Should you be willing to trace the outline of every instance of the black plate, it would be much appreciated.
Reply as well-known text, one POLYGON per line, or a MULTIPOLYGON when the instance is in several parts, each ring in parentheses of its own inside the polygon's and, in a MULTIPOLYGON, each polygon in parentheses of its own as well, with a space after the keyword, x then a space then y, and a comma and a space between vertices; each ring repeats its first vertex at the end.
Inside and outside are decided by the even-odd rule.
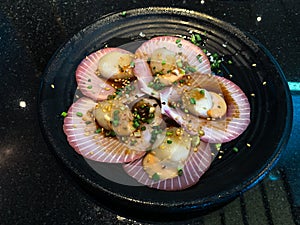
POLYGON ((147 8, 127 11, 126 17, 116 13, 105 17, 81 31, 73 37, 60 49, 55 54, 45 72, 40 92, 39 107, 40 122, 45 138, 58 157, 74 176, 78 182, 105 206, 122 215, 146 220, 150 219, 156 220, 189 218, 224 203, 250 188, 264 177, 267 172, 272 168, 285 147, 291 130, 292 116, 292 109, 291 98, 284 75, 279 66, 269 52, 260 44, 234 27, 224 22, 209 16, 196 12, 182 9, 166 8, 147 8), (205 48, 211 52, 216 52, 230 58, 232 64, 223 63, 222 67, 223 75, 240 86, 247 96, 251 105, 251 123, 247 130, 238 138, 223 146, 224 153, 221 159, 216 159, 197 185, 184 191, 172 192, 159 191, 142 186, 126 186, 105 178, 95 171, 87 162, 70 147, 62 128, 63 120, 60 114, 68 109, 72 103, 76 89, 75 72, 77 66, 85 56, 105 46, 124 46, 130 50, 134 50, 146 38, 163 35, 179 35, 190 36, 190 30, 207 36, 205 48), (231 151, 235 145, 240 149, 238 153, 231 151))

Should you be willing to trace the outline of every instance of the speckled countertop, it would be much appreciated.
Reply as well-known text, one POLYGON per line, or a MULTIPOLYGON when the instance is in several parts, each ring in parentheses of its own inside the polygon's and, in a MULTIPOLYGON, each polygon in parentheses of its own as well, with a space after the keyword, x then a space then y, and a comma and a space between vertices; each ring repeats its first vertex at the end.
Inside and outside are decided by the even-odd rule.
MULTIPOLYGON (((259 1, 249 0, 226 0, 222 1, 212 0, 186 0, 116 1, 89 0, 59 1, 53 0, 33 1, 15 1, 1 0, 0 5, 0 99, 1 103, 0 136, 0 224, 140 224, 140 222, 121 217, 104 208, 83 191, 78 186, 66 172, 64 167, 48 148, 41 133, 37 117, 38 106, 37 101, 42 74, 50 58, 60 46, 80 30, 107 14, 146 6, 169 6, 190 9, 205 13, 230 23, 245 32, 254 36, 269 49, 281 66, 289 82, 300 82, 300 51, 299 47, 300 29, 300 2, 296 0, 263 0, 259 1)), ((299 224, 300 212, 300 169, 298 165, 299 157, 299 115, 300 99, 297 92, 293 92, 294 112, 295 116, 293 130, 287 150, 271 173, 257 186, 224 207, 204 216, 186 221, 174 222, 170 224, 250 224, 273 224, 284 225, 299 224)))

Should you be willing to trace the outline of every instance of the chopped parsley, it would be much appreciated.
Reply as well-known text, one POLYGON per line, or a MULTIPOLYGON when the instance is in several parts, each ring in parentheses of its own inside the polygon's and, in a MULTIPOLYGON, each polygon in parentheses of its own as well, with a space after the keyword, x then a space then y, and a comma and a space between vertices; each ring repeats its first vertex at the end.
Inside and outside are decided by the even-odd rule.
POLYGON ((232 150, 237 153, 239 150, 237 147, 233 147, 233 149, 232 150))
POLYGON ((155 173, 152 175, 152 179, 155 181, 159 181, 160 179, 160 178, 159 174, 155 173))
POLYGON ((172 144, 172 140, 169 140, 168 138, 167 143, 168 144, 172 144))
POLYGON ((84 115, 80 112, 78 112, 75 114, 79 117, 82 117, 84 115))
POLYGON ((173 131, 167 131, 166 134, 166 136, 172 136, 173 135, 173 131))
POLYGON ((199 62, 202 63, 202 55, 200 54, 199 53, 196 57, 199 62))
POLYGON ((95 130, 96 135, 97 134, 101 133, 102 129, 100 128, 99 128, 95 130))
POLYGON ((155 143, 156 140, 158 135, 162 133, 164 131, 159 127, 161 126, 154 126, 152 127, 153 129, 151 133, 151 137, 150 142, 151 144, 155 143))
POLYGON ((190 98, 190 103, 195 105, 196 104, 196 100, 194 98, 190 98))
POLYGON ((116 135, 116 133, 112 130, 108 130, 103 134, 107 137, 115 137, 116 135))
POLYGON ((130 67, 133 68, 135 67, 135 62, 133 61, 130 62, 130 67))
POLYGON ((178 169, 177 174, 178 172, 178 176, 182 176, 183 175, 183 171, 180 167, 180 169, 178 169))
POLYGON ((155 90, 163 90, 161 89, 165 88, 165 84, 161 83, 159 79, 155 79, 147 85, 149 86, 147 87, 150 87, 154 89, 155 90))
POLYGON ((117 126, 120 124, 120 120, 119 115, 120 111, 119 110, 116 110, 113 112, 113 116, 112 125, 116 127, 117 126))
POLYGON ((188 66, 186 66, 185 69, 185 71, 193 73, 197 71, 194 67, 188 66))
POLYGON ((205 91, 203 89, 199 91, 202 96, 206 95, 205 94, 205 91))
POLYGON ((194 34, 192 34, 190 38, 190 40, 194 45, 199 46, 202 44, 203 40, 203 39, 200 34, 196 33, 194 34))
POLYGON ((66 112, 62 112, 61 115, 63 117, 65 117, 69 114, 66 112))

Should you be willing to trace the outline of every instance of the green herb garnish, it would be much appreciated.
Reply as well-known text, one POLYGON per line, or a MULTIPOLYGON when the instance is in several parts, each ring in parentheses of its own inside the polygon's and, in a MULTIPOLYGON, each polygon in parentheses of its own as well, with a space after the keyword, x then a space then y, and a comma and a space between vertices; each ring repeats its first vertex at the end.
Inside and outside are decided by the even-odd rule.
POLYGON ((61 116, 65 117, 69 114, 67 112, 63 112, 62 111, 61 116))
POLYGON ((200 54, 196 56, 197 60, 201 63, 202 63, 202 55, 200 54))
POLYGON ((130 67, 133 68, 135 67, 135 62, 133 61, 130 62, 130 67))
POLYGON ((176 63, 179 68, 182 68, 183 66, 183 64, 181 60, 179 61, 176 62, 176 63))
POLYGON ((160 179, 160 178, 159 174, 155 173, 152 175, 152 179, 155 181, 159 181, 160 179))
POLYGON ((155 79, 153 80, 155 81, 150 82, 148 85, 148 87, 150 87, 154 89, 155 90, 163 90, 161 89, 165 88, 165 84, 161 83, 159 79, 157 78, 155 79))
POLYGON ((194 67, 188 66, 184 69, 187 71, 193 73, 197 71, 194 67))
POLYGON ((159 127, 161 126, 155 126, 151 127, 154 129, 151 131, 151 136, 150 143, 152 144, 156 141, 157 137, 157 135, 162 133, 164 131, 159 127))
POLYGON ((236 147, 232 147, 234 148, 232 149, 234 152, 238 152, 240 150, 236 147))
POLYGON ((79 117, 82 117, 84 115, 80 112, 78 112, 75 114, 79 117))
POLYGON ((167 131, 166 134, 166 136, 172 136, 173 134, 173 132, 171 131, 167 131))
POLYGON ((134 129, 135 128, 137 128, 141 125, 140 124, 136 119, 133 124, 134 129))
POLYGON ((178 169, 177 174, 178 172, 178 176, 182 176, 183 175, 183 171, 180 167, 180 169, 178 169))
POLYGON ((196 104, 196 100, 194 98, 190 98, 190 103, 195 105, 196 104))
POLYGON ((95 131, 96 135, 97 134, 101 133, 101 130, 103 129, 99 128, 96 130, 95 131))

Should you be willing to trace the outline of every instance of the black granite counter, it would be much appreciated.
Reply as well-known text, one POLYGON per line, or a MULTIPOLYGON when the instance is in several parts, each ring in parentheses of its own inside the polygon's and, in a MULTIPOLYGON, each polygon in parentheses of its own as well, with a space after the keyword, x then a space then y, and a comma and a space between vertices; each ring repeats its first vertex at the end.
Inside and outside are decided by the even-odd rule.
POLYGON ((297 90, 300 79, 300 50, 299 46, 300 30, 300 2, 296 0, 276 0, 272 1, 232 0, 221 1, 215 0, 191 0, 139 1, 135 0, 119 1, 86 0, 62 1, 51 0, 45 1, 15 1, 1 0, 0 7, 0 78, 1 83, 0 94, 1 107, 0 136, 0 224, 141 224, 139 222, 124 218, 104 208, 88 194, 82 190, 65 170, 63 165, 48 148, 41 133, 38 118, 38 108, 37 101, 41 79, 44 70, 55 51, 80 30, 107 14, 141 7, 156 6, 179 7, 198 11, 228 22, 257 39, 271 52, 281 66, 293 91, 294 115, 294 126, 287 150, 271 173, 258 185, 224 207, 198 218, 171 224, 250 224, 265 224, 288 225, 300 223, 300 169, 298 165, 299 157, 299 116, 300 98, 297 90))

